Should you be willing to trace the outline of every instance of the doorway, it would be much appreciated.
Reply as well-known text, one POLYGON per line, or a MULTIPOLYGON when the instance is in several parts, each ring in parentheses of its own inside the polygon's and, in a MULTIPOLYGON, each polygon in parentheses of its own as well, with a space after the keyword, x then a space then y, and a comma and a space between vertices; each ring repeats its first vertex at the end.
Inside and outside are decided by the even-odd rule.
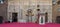
POLYGON ((47 24, 48 20, 48 13, 46 11, 45 16, 45 21, 47 24))
POLYGON ((60 23, 60 16, 57 16, 56 19, 56 23, 60 23))
POLYGON ((12 13, 12 22, 17 22, 17 17, 18 13, 12 13))

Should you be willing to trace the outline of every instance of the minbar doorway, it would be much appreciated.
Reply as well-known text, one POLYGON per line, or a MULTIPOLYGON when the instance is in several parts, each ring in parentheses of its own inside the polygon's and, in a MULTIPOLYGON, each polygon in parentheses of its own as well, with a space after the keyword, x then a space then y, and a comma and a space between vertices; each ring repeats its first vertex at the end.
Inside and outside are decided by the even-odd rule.
POLYGON ((17 22, 17 17, 18 13, 12 13, 12 22, 17 22))

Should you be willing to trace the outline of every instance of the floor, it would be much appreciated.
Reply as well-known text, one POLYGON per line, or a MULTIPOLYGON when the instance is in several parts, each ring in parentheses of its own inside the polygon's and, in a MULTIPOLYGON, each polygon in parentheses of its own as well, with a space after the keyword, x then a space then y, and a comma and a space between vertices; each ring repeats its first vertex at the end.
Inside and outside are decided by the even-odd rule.
POLYGON ((53 23, 43 25, 32 23, 3 23, 5 24, 0 24, 0 27, 60 27, 60 24, 51 24, 53 23))

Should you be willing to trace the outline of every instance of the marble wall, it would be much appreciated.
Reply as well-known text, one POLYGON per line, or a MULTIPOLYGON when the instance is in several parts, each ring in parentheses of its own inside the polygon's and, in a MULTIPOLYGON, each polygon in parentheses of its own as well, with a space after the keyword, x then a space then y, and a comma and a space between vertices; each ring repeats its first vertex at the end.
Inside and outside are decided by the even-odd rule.
MULTIPOLYGON (((40 8, 41 12, 48 12, 48 22, 52 22, 52 0, 9 0, 8 5, 8 20, 9 18, 9 12, 17 12, 18 14, 18 20, 23 19, 27 20, 25 19, 27 19, 26 13, 27 15, 27 10, 30 9, 34 10, 33 11, 33 15, 34 13, 33 19, 37 19, 36 18, 37 11, 36 10, 37 8, 38 10, 37 5, 40 5, 39 10, 40 8)), ((32 20, 34 21, 36 20, 32 20)), ((11 16, 12 16, 12 15, 11 14, 11 16)))
POLYGON ((3 17, 3 21, 7 21, 7 12, 8 0, 4 0, 3 4, 0 3, 0 16, 2 16, 3 17))

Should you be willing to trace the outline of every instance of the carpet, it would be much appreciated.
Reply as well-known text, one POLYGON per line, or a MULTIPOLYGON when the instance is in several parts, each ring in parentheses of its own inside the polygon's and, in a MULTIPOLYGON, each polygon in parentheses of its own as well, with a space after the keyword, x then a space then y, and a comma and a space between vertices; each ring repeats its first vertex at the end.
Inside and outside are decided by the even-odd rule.
POLYGON ((51 23, 43 25, 32 23, 3 23, 5 24, 0 24, 0 27, 60 27, 60 24, 55 24, 51 23))

